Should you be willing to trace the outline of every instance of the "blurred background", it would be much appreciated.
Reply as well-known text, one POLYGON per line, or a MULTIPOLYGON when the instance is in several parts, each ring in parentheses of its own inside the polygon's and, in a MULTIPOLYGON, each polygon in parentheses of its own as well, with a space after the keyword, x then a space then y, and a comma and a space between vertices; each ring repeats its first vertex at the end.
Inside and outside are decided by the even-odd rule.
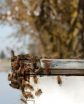
MULTIPOLYGON (((22 54, 29 53, 33 55, 45 57, 60 58, 64 58, 64 59, 68 58, 83 59, 84 57, 84 0, 35 0, 0 0, 0 84, 0 89, 1 95, 0 100, 0 104, 19 104, 20 95, 20 91, 11 88, 8 84, 9 83, 7 80, 7 75, 10 70, 10 64, 11 50, 14 50, 16 54, 22 54)), ((78 103, 76 101, 76 104, 84 104, 84 102, 78 103)), ((60 103, 58 104, 62 104, 64 103, 60 103)))

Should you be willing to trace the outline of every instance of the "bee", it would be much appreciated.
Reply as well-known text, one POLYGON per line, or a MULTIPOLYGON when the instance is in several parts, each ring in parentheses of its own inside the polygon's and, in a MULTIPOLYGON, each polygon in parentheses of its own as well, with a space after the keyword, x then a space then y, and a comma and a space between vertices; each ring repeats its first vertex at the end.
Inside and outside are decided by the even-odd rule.
POLYGON ((19 84, 22 85, 22 81, 24 77, 20 76, 19 75, 17 79, 19 84))
POLYGON ((12 74, 10 72, 8 75, 8 79, 10 82, 12 78, 12 74))
POLYGON ((24 103, 27 104, 27 101, 25 99, 21 98, 20 100, 24 103))
POLYGON ((28 83, 24 85, 26 86, 24 87, 26 87, 32 91, 34 90, 33 86, 28 83))
POLYGON ((42 90, 40 89, 38 89, 35 93, 36 96, 40 96, 42 94, 42 90))
POLYGON ((22 93, 23 95, 26 99, 30 98, 33 99, 34 97, 31 92, 24 92, 22 93))
POLYGON ((16 74, 14 73, 9 73, 8 76, 8 80, 11 81, 15 79, 16 79, 16 74))
POLYGON ((19 63, 16 59, 14 62, 11 62, 12 69, 16 70, 19 69, 19 63))
POLYGON ((30 75, 25 75, 24 77, 25 81, 31 82, 30 81, 30 75))
POLYGON ((60 76, 57 76, 57 81, 60 86, 62 84, 62 80, 60 76))
POLYGON ((44 73, 48 75, 49 74, 51 74, 50 65, 50 61, 46 60, 43 60, 44 65, 45 63, 45 68, 44 73))
POLYGON ((32 92, 34 90, 33 86, 28 83, 24 80, 22 80, 22 86, 23 88, 27 88, 31 90, 32 92))
POLYGON ((16 84, 12 82, 13 83, 8 84, 12 87, 18 89, 20 88, 19 84, 17 82, 16 84))
POLYGON ((37 76, 33 76, 33 80, 36 85, 38 83, 38 79, 37 76))

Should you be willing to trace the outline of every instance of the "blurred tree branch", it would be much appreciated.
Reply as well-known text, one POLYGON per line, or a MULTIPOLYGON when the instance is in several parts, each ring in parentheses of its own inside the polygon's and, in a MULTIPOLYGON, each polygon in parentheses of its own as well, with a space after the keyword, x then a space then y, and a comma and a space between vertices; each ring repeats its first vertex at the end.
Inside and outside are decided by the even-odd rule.
MULTIPOLYGON (((52 56, 52 57, 61 58, 73 58, 79 56, 79 53, 81 57, 79 58, 83 57, 82 54, 84 50, 83 48, 84 44, 83 40, 81 41, 83 35, 80 35, 82 30, 84 30, 81 28, 84 28, 84 20, 83 22, 83 26, 81 20, 83 20, 84 16, 84 6, 83 0, 68 0, 66 3, 66 0, 6 0, 6 2, 7 6, 3 8, 10 8, 3 14, 1 13, 0 15, 0 19, 3 21, 7 21, 11 23, 18 24, 20 25, 20 29, 18 30, 20 35, 22 34, 23 36, 29 34, 32 38, 33 39, 37 40, 39 45, 37 45, 37 50, 39 50, 41 55, 52 56), (80 11, 80 8, 83 12, 83 15, 80 11), (82 44, 82 48, 81 46, 82 44)), ((84 35, 84 32, 83 33, 84 35)))

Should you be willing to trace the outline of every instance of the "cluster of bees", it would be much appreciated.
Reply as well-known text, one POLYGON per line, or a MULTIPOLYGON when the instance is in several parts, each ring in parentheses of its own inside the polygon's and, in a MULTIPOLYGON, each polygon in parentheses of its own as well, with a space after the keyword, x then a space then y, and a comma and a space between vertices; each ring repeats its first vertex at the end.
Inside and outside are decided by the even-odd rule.
POLYGON ((14 88, 19 89, 22 91, 22 94, 25 99, 33 99, 35 94, 35 96, 40 96, 42 94, 42 90, 41 89, 37 89, 36 92, 34 88, 31 84, 31 80, 30 82, 31 77, 33 79, 33 83, 36 84, 38 84, 38 78, 36 74, 41 73, 42 70, 39 69, 40 65, 39 65, 40 63, 38 58, 30 55, 29 54, 25 55, 21 55, 15 56, 13 50, 12 52, 11 65, 12 69, 10 74, 9 72, 8 79, 11 83, 10 82, 10 86, 14 88), (37 64, 38 62, 38 66, 37 64), (34 91, 34 95, 33 93, 34 91))
MULTIPOLYGON (((40 96, 42 94, 42 90, 40 89, 35 90, 34 88, 35 87, 31 85, 31 78, 33 79, 33 83, 36 84, 38 84, 38 79, 37 75, 42 75, 44 72, 46 75, 51 74, 51 70, 49 69, 49 65, 45 62, 47 61, 43 62, 46 63, 45 70, 41 69, 40 66, 41 66, 40 63, 40 58, 38 58, 38 57, 27 54, 25 55, 21 55, 15 56, 14 51, 10 52, 12 53, 11 62, 11 71, 8 75, 8 79, 11 83, 9 85, 14 88, 19 89, 23 92, 22 93, 23 97, 27 100, 28 99, 32 99, 36 96, 40 96)), ((62 80, 61 80, 60 76, 57 76, 58 85, 59 84, 61 85, 62 84, 62 80)))

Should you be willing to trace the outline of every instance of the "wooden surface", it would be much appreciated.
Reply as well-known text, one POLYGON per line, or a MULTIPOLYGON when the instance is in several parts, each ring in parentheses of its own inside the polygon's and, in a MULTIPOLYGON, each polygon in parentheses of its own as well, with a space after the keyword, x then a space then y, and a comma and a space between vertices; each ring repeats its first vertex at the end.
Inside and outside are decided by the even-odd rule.
POLYGON ((41 59, 41 68, 45 69, 48 65, 49 70, 50 68, 51 70, 51 74, 49 75, 58 75, 73 76, 84 76, 84 60, 80 60, 70 59, 41 59))
POLYGON ((48 64, 51 69, 84 69, 84 60, 80 60, 70 59, 41 59, 41 67, 44 68, 45 68, 46 64, 48 64))

